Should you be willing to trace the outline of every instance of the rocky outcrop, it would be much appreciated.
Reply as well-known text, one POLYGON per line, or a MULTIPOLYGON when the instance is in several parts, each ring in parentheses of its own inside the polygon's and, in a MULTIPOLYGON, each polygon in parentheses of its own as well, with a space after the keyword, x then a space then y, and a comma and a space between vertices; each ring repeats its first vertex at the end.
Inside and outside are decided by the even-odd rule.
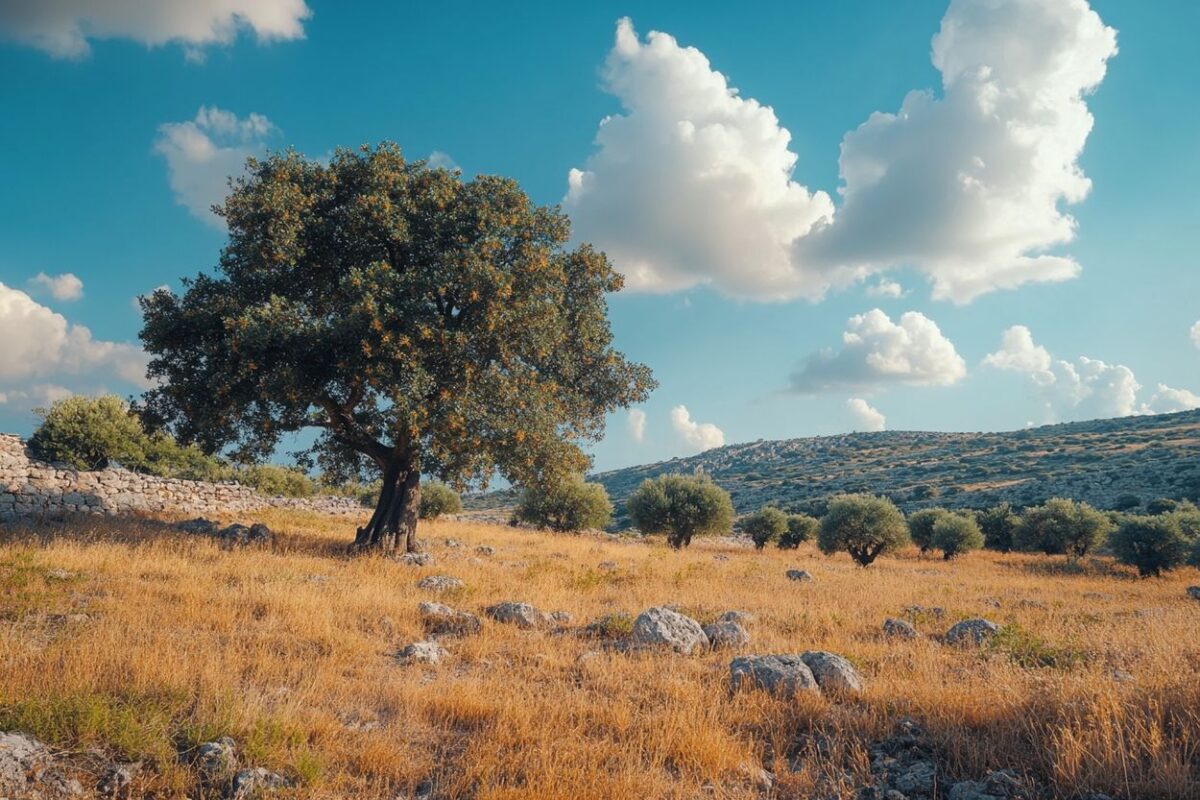
POLYGON ((33 459, 21 438, 0 434, 0 521, 76 514, 117 515, 142 513, 191 514, 240 513, 273 508, 285 508, 333 514, 360 514, 365 510, 354 498, 324 496, 305 498, 268 497, 238 483, 213 483, 164 478, 114 468, 92 471, 83 471, 59 464, 51 464, 33 459))
POLYGON ((819 692, 819 686, 812 672, 799 655, 760 655, 735 658, 730 665, 730 683, 732 689, 755 688, 781 696, 791 696, 801 691, 819 692))
POLYGON ((668 647, 681 654, 690 654, 694 650, 709 646, 709 641, 704 631, 697 621, 666 607, 653 607, 640 614, 634 622, 629 642, 636 647, 668 647))
POLYGON ((980 646, 993 637, 999 632, 999 627, 993 622, 980 618, 961 621, 950 628, 945 635, 946 643, 962 646, 980 646))

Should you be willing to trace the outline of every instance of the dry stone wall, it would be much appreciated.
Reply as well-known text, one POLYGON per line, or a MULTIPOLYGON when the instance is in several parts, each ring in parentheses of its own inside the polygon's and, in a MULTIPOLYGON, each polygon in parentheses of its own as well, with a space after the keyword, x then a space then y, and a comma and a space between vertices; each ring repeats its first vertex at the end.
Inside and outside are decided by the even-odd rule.
POLYGON ((267 497, 250 488, 234 483, 213 483, 162 478, 115 468, 93 471, 80 471, 65 465, 42 462, 31 457, 24 442, 17 436, 0 434, 0 521, 28 517, 86 514, 116 515, 146 513, 208 514, 255 511, 270 508, 286 508, 336 514, 356 514, 365 510, 355 499, 323 496, 308 498, 267 497))

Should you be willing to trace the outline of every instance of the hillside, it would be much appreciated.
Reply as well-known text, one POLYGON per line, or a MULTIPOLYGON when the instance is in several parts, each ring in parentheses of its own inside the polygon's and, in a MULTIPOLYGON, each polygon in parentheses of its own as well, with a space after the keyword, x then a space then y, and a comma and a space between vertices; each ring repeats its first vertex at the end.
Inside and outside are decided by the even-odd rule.
MULTIPOLYGON (((1182 413, 1066 423, 1000 433, 955 433, 892 431, 745 443, 712 449, 698 455, 600 473, 590 478, 603 483, 617 506, 618 524, 624 524, 623 500, 645 479, 668 473, 705 472, 731 493, 739 514, 773 503, 789 510, 803 510, 827 496, 843 492, 869 492, 891 496, 906 512, 929 505, 984 507, 1004 500, 1023 507, 1058 495, 1083 500, 1101 508, 1114 508, 1125 494, 1144 502, 1159 497, 1200 496, 1200 410, 1182 413)), ((474 508, 512 503, 511 493, 498 493, 490 497, 469 499, 474 508)))

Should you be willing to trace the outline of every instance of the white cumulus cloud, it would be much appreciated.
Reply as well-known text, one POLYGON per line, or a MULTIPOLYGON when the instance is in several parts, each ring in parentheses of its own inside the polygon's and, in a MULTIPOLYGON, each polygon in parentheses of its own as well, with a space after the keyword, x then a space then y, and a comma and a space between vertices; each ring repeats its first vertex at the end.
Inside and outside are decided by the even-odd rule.
POLYGON ((867 296, 871 297, 900 298, 904 296, 905 292, 901 284, 893 280, 884 278, 881 278, 874 283, 867 286, 866 291, 867 296))
POLYGON ((932 45, 933 63, 942 75, 941 92, 911 91, 896 113, 876 112, 842 140, 840 205, 836 210, 828 194, 802 186, 791 177, 798 157, 789 148, 790 135, 770 108, 738 94, 700 51, 657 31, 641 42, 627 19, 621 21, 604 71, 605 88, 620 99, 624 112, 603 120, 596 138, 597 149, 583 169, 571 170, 564 204, 576 222, 576 234, 606 250, 634 289, 664 292, 706 283, 728 295, 759 299, 816 298, 873 274, 907 264, 931 280, 934 297, 964 303, 986 292, 1075 277, 1081 269, 1069 256, 1048 252, 1074 239, 1076 222, 1061 206, 1082 201, 1091 187, 1077 162, 1094 122, 1083 98, 1103 80, 1108 59, 1116 54, 1116 35, 1083 0, 952 0, 932 45))
POLYGON ((688 409, 683 405, 678 405, 671 410, 671 418, 673 427, 676 432, 689 446, 697 451, 702 451, 721 446, 725 443, 725 436, 722 430, 711 423, 698 423, 692 420, 688 409))
POLYGON ((853 420, 854 430, 863 431, 884 431, 886 426, 886 419, 885 415, 870 405, 864 398, 851 398, 846 401, 846 406, 853 420))
POLYGON ((1148 401, 1139 404, 1138 399, 1142 387, 1129 367, 1083 356, 1073 361, 1056 358, 1044 347, 1035 343, 1029 328, 1017 325, 1003 332, 1000 348, 983 359, 983 365, 1026 375, 1038 389, 1043 399, 1049 420, 1072 420, 1128 416, 1141 413, 1163 413, 1200 407, 1200 398, 1189 391, 1159 384, 1155 393, 1148 401))
POLYGON ((212 211, 212 207, 222 203, 228 192, 228 179, 242 173, 247 157, 260 155, 266 150, 268 140, 279 132, 267 117, 253 112, 243 120, 232 112, 215 107, 202 106, 193 120, 160 125, 153 149, 166 160, 169 182, 177 202, 185 207, 195 216, 215 227, 224 229, 224 221, 212 211))
POLYGON ((627 427, 630 435, 634 442, 640 443, 644 441, 647 416, 643 410, 639 409, 632 409, 628 411, 627 422, 627 427))
POLYGON ((37 290, 47 292, 55 299, 61 301, 74 301, 83 298, 83 281, 71 273, 65 273, 53 276, 48 275, 44 272, 40 272, 30 280, 30 285, 37 290))
POLYGON ((0 283, 0 341, 5 343, 0 349, 0 391, 11 405, 18 398, 42 398, 67 391, 61 384, 86 390, 116 381, 142 389, 148 386, 145 371, 147 360, 145 353, 135 345, 95 339, 87 327, 69 322, 65 317, 38 303, 26 293, 0 283))
POLYGON ((90 53, 90 40, 129 39, 147 46, 159 46, 171 43, 183 45, 190 57, 197 57, 205 46, 231 43, 242 29, 252 31, 259 41, 302 39, 304 22, 312 13, 303 0, 92 0, 0 0, 0 35, 33 46, 57 58, 83 58, 90 53))
POLYGON ((791 376, 792 389, 803 393, 846 388, 871 389, 890 384, 929 385, 951 385, 966 375, 966 367, 951 341, 944 336, 935 322, 919 312, 905 312, 896 323, 881 309, 874 310, 849 318, 840 350, 827 349, 810 355, 791 376))

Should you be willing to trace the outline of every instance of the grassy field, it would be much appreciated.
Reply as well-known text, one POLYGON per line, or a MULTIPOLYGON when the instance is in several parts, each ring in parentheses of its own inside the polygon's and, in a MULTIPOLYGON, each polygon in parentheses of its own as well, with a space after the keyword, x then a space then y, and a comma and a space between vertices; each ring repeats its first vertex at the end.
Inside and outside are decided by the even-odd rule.
POLYGON ((6 530, 0 541, 0 730, 25 730, 79 757, 142 760, 135 796, 203 797, 190 757, 198 744, 226 734, 237 740, 244 764, 280 771, 295 782, 282 796, 396 798, 432 788, 435 798, 741 798, 765 796, 748 771, 761 765, 777 775, 771 797, 850 797, 868 774, 868 747, 908 714, 925 724, 949 775, 972 779, 998 767, 1027 770, 1064 798, 1094 790, 1132 799, 1200 797, 1200 605, 1184 593, 1196 571, 1142 582, 1100 560, 1076 566, 1045 557, 975 553, 950 564, 909 553, 860 570, 844 556, 825 558, 808 545, 791 554, 709 541, 677 553, 663 545, 450 522, 423 524, 422 536, 437 560, 430 568, 344 554, 353 522, 276 512, 257 516, 282 535, 274 548, 223 551, 210 539, 170 532, 155 522, 86 521, 6 530), (443 642, 452 656, 437 666, 398 666, 395 651, 425 637, 416 606, 431 598, 477 614, 494 601, 517 600, 573 614, 576 629, 604 615, 673 602, 703 623, 732 608, 755 613, 750 653, 830 650, 852 659, 868 682, 858 698, 779 698, 728 689, 730 653, 621 655, 573 632, 527 631, 488 621, 479 635, 443 642), (883 637, 880 624, 909 605, 944 607, 945 618, 916 617, 921 633, 941 634, 957 619, 981 616, 1009 626, 995 647, 962 651, 931 640, 897 641, 883 637), (466 587, 438 597, 415 586, 429 573, 459 577, 466 587), (815 583, 791 583, 783 574, 792 565, 812 572, 815 583))

